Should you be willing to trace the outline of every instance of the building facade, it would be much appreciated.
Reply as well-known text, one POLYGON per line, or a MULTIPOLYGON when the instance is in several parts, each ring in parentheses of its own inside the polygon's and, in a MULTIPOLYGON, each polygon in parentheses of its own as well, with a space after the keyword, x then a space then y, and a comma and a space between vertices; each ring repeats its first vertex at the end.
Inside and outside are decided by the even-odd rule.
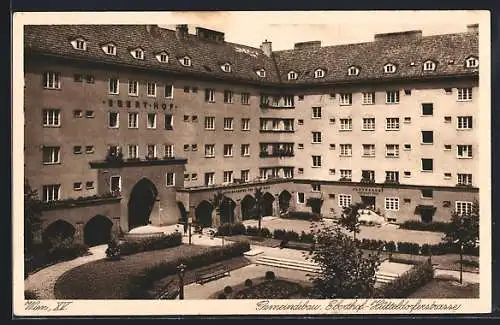
POLYGON ((293 50, 272 51, 272 43, 264 41, 259 49, 224 41, 224 33, 197 27, 195 35, 189 34, 186 25, 178 25, 175 31, 152 25, 53 25, 24 27, 25 83, 25 178, 45 203, 43 231, 55 224, 69 223, 79 240, 86 240, 84 228, 89 223, 95 224, 88 232, 101 228, 126 231, 145 224, 174 224, 190 213, 205 225, 245 219, 251 214, 255 188, 265 188, 266 214, 278 214, 284 200, 289 210, 310 211, 307 198, 321 198, 323 217, 336 217, 347 204, 358 202, 366 203, 390 222, 400 223, 412 219, 428 222, 449 220, 452 211, 467 212, 478 197, 478 78, 479 74, 478 25, 470 25, 466 32, 422 37, 422 31, 377 34, 372 42, 322 47, 319 41, 296 43, 293 50), (228 214, 214 213, 213 200, 216 192, 224 192, 228 201, 228 214), (100 213, 98 206, 108 207, 100 213))

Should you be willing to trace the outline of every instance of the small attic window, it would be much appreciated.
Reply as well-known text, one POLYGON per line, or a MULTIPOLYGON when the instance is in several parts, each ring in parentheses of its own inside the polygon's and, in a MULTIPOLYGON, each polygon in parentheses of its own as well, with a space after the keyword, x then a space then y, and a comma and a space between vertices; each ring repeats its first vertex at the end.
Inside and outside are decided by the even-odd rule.
POLYGON ((348 75, 351 76, 355 76, 359 75, 359 68, 355 67, 356 66, 352 66, 348 68, 348 75))
POLYGON ((86 49, 86 41, 82 38, 78 38, 72 41, 71 42, 71 43, 74 48, 74 49, 81 50, 85 51, 86 49))
POLYGON ((231 72, 231 67, 230 63, 226 63, 221 66, 222 71, 226 72, 227 73, 231 72))
POLYGON ((116 55, 116 47, 113 43, 109 43, 102 46, 102 50, 108 55, 116 55))
POLYGON ((424 62, 423 66, 423 70, 426 71, 434 71, 436 69, 436 65, 434 61, 430 60, 428 60, 424 62))
POLYGON ((143 60, 144 58, 144 51, 140 48, 138 48, 133 50, 132 49, 131 54, 132 56, 137 59, 143 60))
POLYGON ((162 52, 158 54, 157 53, 156 57, 159 62, 164 63, 168 63, 169 57, 167 53, 166 52, 162 52))
POLYGON ((266 71, 263 69, 259 69, 261 70, 257 70, 256 73, 258 76, 263 78, 266 77, 266 71))
POLYGON ((477 68, 479 65, 479 60, 475 57, 468 57, 466 60, 466 67, 469 68, 477 68))
POLYGON ((191 59, 187 56, 180 58, 180 63, 184 66, 191 66, 191 59))
POLYGON ((295 71, 291 71, 289 72, 288 73, 288 80, 296 80, 297 78, 297 73, 295 71))
POLYGON ((323 78, 325 75, 325 71, 322 69, 316 69, 314 72, 314 78, 323 78))
POLYGON ((387 63, 389 64, 384 65, 384 72, 387 73, 395 73, 396 71, 396 66, 393 64, 387 63))

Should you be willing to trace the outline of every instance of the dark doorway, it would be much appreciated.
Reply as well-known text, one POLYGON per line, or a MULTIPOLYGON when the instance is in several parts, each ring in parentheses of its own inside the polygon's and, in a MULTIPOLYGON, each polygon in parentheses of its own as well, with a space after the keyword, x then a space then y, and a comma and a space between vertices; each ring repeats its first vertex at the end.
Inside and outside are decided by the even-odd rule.
POLYGON ((183 203, 181 202, 177 202, 177 206, 178 206, 180 212, 180 216, 181 216, 179 221, 180 223, 184 223, 188 222, 188 214, 183 203))
POLYGON ((241 204, 241 208, 242 218, 243 220, 254 219, 258 219, 258 210, 256 206, 256 201, 251 195, 247 195, 242 199, 241 204))
POLYGON ((150 180, 146 178, 141 178, 134 186, 131 192, 130 197, 128 204, 128 215, 129 231, 131 229, 149 224, 149 218, 155 203, 158 192, 154 184, 150 180))
POLYGON ((376 197, 374 196, 361 196, 361 201, 363 208, 374 210, 375 208, 376 197))
POLYGON ((196 208, 195 211, 195 215, 197 224, 202 227, 211 227, 212 225, 212 215, 213 207, 210 203, 206 201, 202 201, 196 208))
POLYGON ((234 209, 236 205, 236 204, 232 199, 225 197, 222 202, 220 206, 220 220, 221 224, 234 223, 234 209))
POLYGON ((73 241, 76 229, 69 223, 65 221, 61 220, 57 220, 48 226, 43 232, 42 237, 43 243, 49 246, 53 246, 53 243, 67 240, 69 241, 73 241))
POLYGON ((433 217, 435 212, 435 208, 431 206, 421 206, 420 209, 421 221, 424 223, 430 223, 433 221, 433 217))
POLYGON ((266 192, 263 196, 262 202, 263 200, 262 207, 262 216, 272 216, 273 214, 273 204, 275 200, 274 196, 268 192, 266 192))
POLYGON ((91 246, 95 246, 107 243, 111 240, 111 230, 113 225, 112 221, 108 218, 102 215, 97 215, 89 220, 86 224, 84 228, 84 241, 86 245, 91 246))
POLYGON ((281 192, 279 196, 279 203, 280 213, 287 213, 290 205, 291 194, 287 191, 285 190, 281 192))

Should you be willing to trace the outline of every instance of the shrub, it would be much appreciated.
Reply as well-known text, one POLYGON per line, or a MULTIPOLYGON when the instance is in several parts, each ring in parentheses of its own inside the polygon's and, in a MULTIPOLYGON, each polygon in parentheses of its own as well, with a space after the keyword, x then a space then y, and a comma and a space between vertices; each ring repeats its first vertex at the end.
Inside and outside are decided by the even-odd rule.
POLYGON ((291 231, 287 231, 285 235, 285 240, 288 241, 299 241, 300 237, 300 236, 297 232, 290 230, 291 231))
POLYGON ((32 290, 24 290, 24 294, 25 300, 35 300, 39 299, 39 298, 36 292, 32 290))
POLYGON ((217 295, 217 299, 227 299, 227 297, 224 293, 220 293, 217 295))
POLYGON ((49 262, 56 262, 70 260, 75 258, 81 256, 85 255, 88 251, 88 246, 84 244, 76 243, 73 242, 73 238, 69 238, 59 241, 54 241, 48 251, 47 257, 49 262))
POLYGON ((303 231, 302 230, 300 237, 300 242, 307 243, 315 243, 314 234, 310 233, 306 233, 303 231))
POLYGON ((303 211, 290 211, 288 214, 288 218, 291 219, 307 220, 310 221, 316 218, 317 214, 311 212, 303 211))
POLYGON ((279 240, 284 240, 286 239, 286 235, 287 231, 283 229, 275 229, 273 233, 273 238, 279 240))
POLYGON ((258 236, 259 234, 258 227, 256 227, 248 226, 246 229, 246 234, 249 236, 258 236))
POLYGON ((141 252, 162 249, 178 246, 182 244, 182 235, 179 231, 174 233, 157 238, 151 238, 135 242, 124 242, 119 245, 120 255, 129 255, 141 252))
POLYGON ((260 236, 267 238, 272 238, 272 234, 270 230, 267 228, 261 228, 261 231, 260 236))
POLYGON ((385 246, 386 251, 391 252, 395 252, 396 250, 396 245, 394 241, 388 241, 390 242, 386 242, 384 248, 385 246))
POLYGON ((237 223, 232 226, 232 234, 239 235, 244 235, 245 233, 245 226, 241 223, 237 223))
POLYGON ((268 280, 274 280, 275 278, 275 273, 272 271, 266 271, 265 275, 265 279, 268 280))
POLYGON ((111 240, 108 244, 108 246, 105 253, 106 253, 107 260, 108 259, 112 260, 116 260, 120 259, 120 248, 119 243, 115 240, 111 240))
POLYGON ((400 253, 413 254, 418 255, 420 252, 420 245, 415 243, 405 242, 398 242, 397 245, 397 251, 400 253))
POLYGON ((224 287, 224 293, 226 294, 230 294, 234 291, 233 290, 231 286, 228 286, 224 287))
POLYGON ((442 232, 446 232, 450 225, 450 223, 443 222, 439 222, 423 223, 419 221, 415 220, 409 220, 399 225, 401 229, 416 230, 423 231, 442 232))
POLYGON ((246 279, 244 283, 245 286, 248 287, 252 286, 253 283, 251 279, 246 279))
POLYGON ((241 223, 230 224, 226 223, 218 227, 217 231, 217 235, 221 236, 236 235, 243 235, 246 233, 246 229, 244 225, 241 223))
POLYGON ((388 299, 405 298, 417 289, 431 281, 434 275, 434 270, 430 261, 428 260, 424 262, 416 265, 393 281, 382 285, 375 292, 375 298, 384 298, 388 299))

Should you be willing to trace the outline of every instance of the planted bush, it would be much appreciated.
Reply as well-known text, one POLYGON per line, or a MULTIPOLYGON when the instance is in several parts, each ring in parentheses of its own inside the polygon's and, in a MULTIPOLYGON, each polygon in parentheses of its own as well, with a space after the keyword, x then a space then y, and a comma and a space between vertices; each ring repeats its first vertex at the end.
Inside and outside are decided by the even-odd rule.
POLYGON ((287 231, 283 229, 275 229, 273 233, 273 238, 279 240, 284 240, 286 239, 286 235, 287 231))
POLYGON ((244 283, 245 286, 248 287, 252 286, 253 283, 251 279, 246 279, 244 283))
POLYGON ((300 242, 307 243, 314 243, 315 239, 314 238, 314 234, 310 233, 306 233, 303 231, 302 230, 300 237, 300 242))
POLYGON ((230 224, 226 223, 218 227, 217 231, 217 235, 221 236, 238 235, 242 235, 246 234, 246 230, 245 226, 241 223, 230 224))
POLYGON ((265 275, 265 279, 268 280, 273 280, 277 277, 275 277, 275 273, 272 271, 266 271, 265 275))
POLYGON ((267 238, 272 238, 272 235, 271 231, 267 228, 261 228, 260 236, 267 238))
POLYGON ((292 219, 306 220, 310 221, 314 219, 316 215, 315 213, 304 211, 290 211, 287 218, 292 219))
POLYGON ((233 290, 231 286, 226 286, 224 289, 224 293, 226 294, 230 294, 234 291, 233 290))
POLYGON ((119 245, 120 255, 129 255, 141 252, 168 248, 178 246, 182 244, 182 234, 178 232, 174 233, 157 238, 150 238, 135 242, 124 242, 119 245))
POLYGON ((249 236, 258 236, 259 234, 259 232, 258 227, 256 227, 248 226, 246 229, 246 234, 249 236))
POLYGON ((227 297, 224 293, 220 293, 217 295, 217 299, 227 299, 227 297))
POLYGON ((296 242, 300 240, 300 236, 297 232, 293 231, 287 231, 285 235, 285 240, 290 241, 296 241, 296 242))
POLYGON ((419 221, 415 220, 409 220, 399 225, 401 229, 416 230, 423 231, 442 232, 446 232, 450 225, 450 223, 443 222, 439 222, 423 223, 419 221))
POLYGON ((396 250, 396 245, 394 241, 388 241, 390 242, 386 242, 384 246, 386 250, 386 251, 391 252, 395 252, 396 250))
POLYGON ((107 259, 112 260, 119 260, 121 255, 119 243, 115 240, 111 240, 108 244, 108 246, 105 253, 106 253, 106 255, 107 259))

